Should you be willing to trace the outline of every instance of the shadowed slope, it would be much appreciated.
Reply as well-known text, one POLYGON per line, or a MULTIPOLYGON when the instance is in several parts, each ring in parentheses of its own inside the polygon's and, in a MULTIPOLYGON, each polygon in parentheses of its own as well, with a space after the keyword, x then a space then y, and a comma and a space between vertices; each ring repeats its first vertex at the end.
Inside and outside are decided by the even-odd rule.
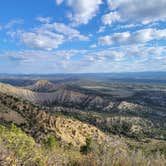
POLYGON ((35 92, 28 89, 20 88, 21 87, 16 87, 6 84, 0 83, 0 92, 7 94, 15 95, 19 97, 21 97, 34 103, 35 104, 51 106, 52 105, 60 105, 62 104, 68 106, 80 107, 81 106, 90 107, 94 107, 98 108, 103 107, 104 103, 104 101, 101 97, 92 95, 88 95, 83 93, 77 92, 79 91, 69 90, 64 88, 60 88, 53 92, 47 93, 49 92, 35 92))

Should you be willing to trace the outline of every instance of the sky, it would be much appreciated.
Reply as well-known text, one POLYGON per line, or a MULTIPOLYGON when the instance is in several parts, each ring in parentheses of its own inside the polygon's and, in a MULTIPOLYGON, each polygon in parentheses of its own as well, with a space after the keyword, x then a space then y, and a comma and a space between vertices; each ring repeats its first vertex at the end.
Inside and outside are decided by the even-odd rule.
POLYGON ((91 73, 114 72, 132 72, 155 71, 166 71, 166 0, 11 0, 1 0, 0 9, 0 73, 38 74, 69 73, 91 73))

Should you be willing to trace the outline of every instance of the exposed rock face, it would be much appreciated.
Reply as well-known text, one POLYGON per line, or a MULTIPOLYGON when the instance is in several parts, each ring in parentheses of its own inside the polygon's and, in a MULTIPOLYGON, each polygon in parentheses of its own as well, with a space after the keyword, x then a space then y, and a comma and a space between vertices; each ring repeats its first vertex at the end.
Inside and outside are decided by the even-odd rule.
POLYGON ((54 135, 58 138, 63 142, 67 143, 71 143, 75 146, 80 146, 84 144, 87 137, 90 137, 97 140, 99 142, 100 142, 105 139, 108 139, 108 136, 101 131, 97 128, 93 126, 79 121, 74 119, 68 118, 65 116, 57 116, 48 112, 44 110, 40 110, 38 107, 34 106, 29 103, 25 102, 11 96, 7 96, 3 94, 0 93, 0 106, 6 106, 2 108, 6 108, 6 113, 5 110, 0 109, 0 123, 3 122, 12 122, 21 125, 22 129, 33 136, 34 138, 41 139, 50 134, 54 135))
POLYGON ((118 106, 118 109, 121 110, 134 110, 140 108, 141 106, 137 104, 131 103, 126 101, 122 101, 118 106))
POLYGON ((106 120, 106 124, 110 126, 115 123, 117 123, 126 122, 131 124, 131 131, 142 130, 143 128, 146 129, 151 129, 149 128, 153 127, 153 125, 152 121, 148 120, 148 119, 135 116, 111 116, 113 117, 108 117, 106 120))
POLYGON ((30 101, 35 104, 44 105, 50 105, 48 106, 61 104, 69 106, 81 107, 79 106, 90 108, 102 108, 104 104, 104 100, 100 97, 99 96, 87 95, 83 93, 72 90, 68 90, 66 89, 60 88, 53 92, 48 93, 48 92, 43 93, 39 92, 34 92, 28 89, 20 88, 21 87, 16 87, 9 85, 0 83, 0 92, 7 94, 14 95, 20 97, 21 97, 26 100, 30 101))
POLYGON ((74 145, 78 145, 83 144, 85 143, 85 139, 89 137, 96 139, 100 144, 101 142, 101 141, 106 139, 107 138, 108 138, 105 134, 95 127, 91 125, 75 120, 62 117, 58 117, 56 120, 56 129, 60 132, 57 132, 57 134, 61 139, 67 141, 65 142, 72 143, 74 145))
POLYGON ((113 109, 115 105, 115 103, 111 102, 109 102, 108 107, 107 105, 104 109, 104 111, 109 111, 113 109))

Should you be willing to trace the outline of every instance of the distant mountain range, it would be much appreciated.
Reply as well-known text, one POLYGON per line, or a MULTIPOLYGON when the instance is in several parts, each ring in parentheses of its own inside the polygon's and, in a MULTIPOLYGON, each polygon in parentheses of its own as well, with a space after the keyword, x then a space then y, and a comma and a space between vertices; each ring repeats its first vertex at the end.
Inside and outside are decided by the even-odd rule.
POLYGON ((65 74, 23 74, 0 74, 0 81, 5 83, 9 83, 12 80, 19 79, 20 83, 20 84, 26 81, 27 80, 29 80, 29 83, 29 84, 33 82, 34 84, 34 80, 43 79, 47 79, 52 80, 50 79, 56 78, 56 81, 61 81, 65 79, 67 80, 67 79, 71 80, 72 79, 92 79, 106 81, 112 81, 133 82, 152 83, 166 83, 166 72, 164 71, 158 71, 150 72, 146 71, 148 72, 133 72, 115 73, 81 73, 69 74, 71 73, 65 74), (30 81, 29 78, 30 79, 32 80, 30 81))

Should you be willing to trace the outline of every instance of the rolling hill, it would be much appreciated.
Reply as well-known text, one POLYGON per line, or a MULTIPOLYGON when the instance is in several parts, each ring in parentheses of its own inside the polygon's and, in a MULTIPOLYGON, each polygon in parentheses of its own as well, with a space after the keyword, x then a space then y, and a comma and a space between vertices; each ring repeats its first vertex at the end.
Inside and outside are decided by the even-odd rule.
POLYGON ((158 93, 153 97, 154 92, 148 93, 147 91, 139 93, 133 93, 133 96, 123 97, 113 97, 91 89, 82 88, 81 86, 73 86, 65 84, 55 84, 46 80, 40 80, 32 85, 23 87, 13 86, 8 84, 0 83, 0 148, 3 155, 0 154, 0 162, 10 165, 14 161, 23 165, 37 165, 41 166, 58 164, 58 166, 62 166, 65 160, 66 166, 72 166, 76 165, 81 166, 88 165, 93 166, 94 164, 99 166, 105 162, 104 166, 111 165, 115 166, 117 163, 121 166, 122 162, 129 166, 136 165, 144 165, 156 163, 164 166, 165 162, 166 132, 166 113, 164 107, 164 99, 159 103, 155 105, 151 100, 158 100, 164 96, 158 93), (142 98, 146 102, 142 103, 142 98), (158 155, 155 154, 158 150, 158 155), (149 99, 147 102, 145 98, 149 99))
MULTIPOLYGON (((59 113, 72 116, 73 117, 84 122, 89 123, 98 127, 104 131, 110 132, 116 134, 124 135, 128 137, 147 137, 159 139, 166 139, 166 134, 165 129, 166 123, 165 121, 166 117, 166 113, 165 108, 160 106, 155 106, 149 102, 150 99, 152 98, 152 100, 157 99, 158 101, 158 97, 152 97, 152 93, 143 96, 148 98, 148 102, 142 103, 142 98, 145 102, 146 100, 139 96, 143 95, 138 92, 132 96, 127 98, 116 98, 107 96, 100 93, 94 93, 86 89, 78 88, 74 88, 71 86, 64 85, 64 84, 56 86, 55 84, 45 80, 38 80, 35 84, 30 86, 29 89, 21 87, 17 87, 6 84, 0 83, 0 91, 1 93, 19 97, 41 107, 48 110, 48 112, 59 113), (118 126, 124 128, 127 124, 126 132, 122 129, 119 130, 118 126), (46 92, 40 92, 44 90, 46 92)), ((163 104, 165 104, 164 99, 163 100, 163 104)))

